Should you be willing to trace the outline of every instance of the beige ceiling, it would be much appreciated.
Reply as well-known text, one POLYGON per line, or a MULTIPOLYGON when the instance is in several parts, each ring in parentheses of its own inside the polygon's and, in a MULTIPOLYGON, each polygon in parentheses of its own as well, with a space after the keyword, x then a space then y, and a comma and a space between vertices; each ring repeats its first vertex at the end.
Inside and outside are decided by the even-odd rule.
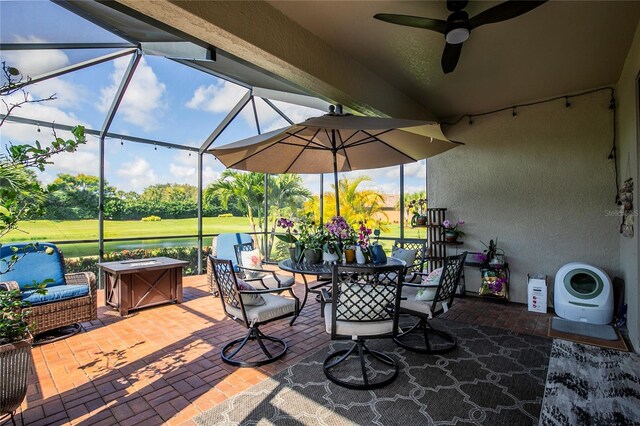
MULTIPOLYGON (((551 1, 526 14, 511 20, 476 28, 465 43, 457 68, 450 74, 442 74, 440 59, 445 42, 442 35, 434 32, 389 24, 373 19, 375 13, 394 13, 447 19, 446 2, 385 1, 203 1, 165 0, 116 0, 121 4, 153 19, 212 45, 271 74, 290 82, 308 93, 339 103, 368 115, 385 115, 408 119, 450 118, 458 115, 479 113, 524 102, 577 92, 616 83, 640 18, 640 1, 551 1)), ((465 10, 473 16, 499 2, 471 1, 465 10)))
MULTIPOLYGON (((617 81, 640 17, 640 1, 551 1, 528 13, 512 20, 484 26, 473 31, 469 40, 465 42, 457 69, 446 75, 441 71, 440 58, 445 44, 443 35, 431 31, 388 24, 371 18, 376 13, 393 13, 444 19, 449 15, 445 2, 385 1, 269 1, 282 13, 335 48, 349 55, 441 118, 470 113, 477 113, 522 102, 613 84, 617 81)), ((471 17, 498 2, 470 2, 466 9, 471 17)))

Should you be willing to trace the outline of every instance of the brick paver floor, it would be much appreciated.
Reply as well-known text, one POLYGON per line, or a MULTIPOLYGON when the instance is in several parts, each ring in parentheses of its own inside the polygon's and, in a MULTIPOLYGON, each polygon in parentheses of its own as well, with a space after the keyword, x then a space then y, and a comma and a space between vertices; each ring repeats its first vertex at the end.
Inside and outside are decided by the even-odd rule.
MULTIPOLYGON (((227 342, 245 334, 245 329, 224 316, 219 300, 209 294, 205 275, 184 278, 184 303, 159 306, 138 311, 123 318, 103 305, 104 295, 100 295, 98 320, 84 325, 86 331, 63 340, 35 347, 27 397, 23 405, 25 423, 31 425, 126 425, 145 424, 193 425, 193 417, 306 357, 325 346, 329 339, 319 314, 319 305, 311 296, 302 314, 292 327, 286 319, 266 326, 263 331, 286 339, 290 350, 282 360, 259 368, 236 368, 223 363, 220 358, 220 349, 227 342)), ((458 300, 444 316, 459 321, 497 327, 530 334, 545 335, 549 315, 528 313, 525 305, 490 302, 478 298, 466 297, 458 300)), ((303 287, 300 282, 296 284, 296 293, 301 295, 303 287)))

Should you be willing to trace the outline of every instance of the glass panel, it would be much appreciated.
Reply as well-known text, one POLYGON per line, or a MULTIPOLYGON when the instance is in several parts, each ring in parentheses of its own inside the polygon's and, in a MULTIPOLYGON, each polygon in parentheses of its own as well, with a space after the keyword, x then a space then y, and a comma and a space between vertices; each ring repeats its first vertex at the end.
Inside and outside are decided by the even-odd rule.
MULTIPOLYGON (((201 145, 246 92, 244 88, 227 82, 162 57, 145 56, 140 61, 116 114, 110 131, 127 134, 184 145, 195 146, 201 145)), ((107 98, 112 98, 120 84, 123 75, 129 63, 128 57, 113 61, 108 77, 102 81, 101 93, 107 98)), ((102 111, 107 112, 110 104, 106 102, 100 102, 102 111)), ((255 127, 253 123, 251 135, 255 134, 255 127)))
POLYGON ((212 146, 218 147, 257 135, 257 129, 255 123, 255 119, 250 101, 240 112, 236 117, 215 140, 212 146))
MULTIPOLYGON (((49 79, 24 87, 30 99, 45 99, 53 95, 55 99, 49 101, 25 104, 13 110, 11 115, 73 126, 79 124, 98 131, 101 127, 105 116, 102 106, 111 104, 113 97, 101 92, 100 87, 101 82, 106 81, 111 64, 103 63, 54 78, 49 79)), ((8 104, 17 103, 24 100, 24 94, 19 91, 3 98, 8 104)), ((49 135, 52 131, 40 125, 42 135, 49 135)), ((18 139, 19 143, 33 142, 33 135, 28 139, 18 139)), ((6 110, 3 105, 0 109, 4 114, 6 110)))
POLYGON ((105 193, 105 238, 126 238, 139 237, 138 240, 116 242, 105 247, 105 260, 117 260, 123 258, 143 258, 165 256, 189 261, 191 265, 188 270, 195 273, 197 266, 197 154, 186 151, 124 141, 121 145, 117 140, 109 139, 105 150, 107 162, 105 176, 107 183, 105 193), (180 237, 169 239, 158 238, 167 236, 180 237))
MULTIPOLYGON (((99 171, 98 148, 98 139, 92 136, 87 136, 87 144, 81 145, 75 153, 61 153, 51 158, 52 164, 48 165, 45 172, 36 172, 37 179, 48 189, 43 216, 37 220, 20 222, 19 227, 22 232, 16 231, 7 234, 3 240, 10 241, 44 241, 55 242, 77 240, 92 240, 98 238, 98 175, 99 171)), ((38 134, 35 126, 11 123, 6 123, 2 127, 4 137, 8 133, 15 135, 22 133, 21 141, 32 142, 36 137, 44 142, 50 139, 45 137, 45 128, 38 134)), ((73 243, 65 246, 65 257, 72 258, 78 256, 98 256, 97 244, 73 243)), ((71 138, 70 132, 58 131, 58 136, 66 139, 71 138)))
POLYGON ((261 132, 266 133, 278 129, 286 127, 290 125, 288 121, 287 121, 270 106, 265 101, 260 98, 255 98, 256 107, 258 114, 261 132))
POLYGON ((230 197, 225 207, 220 193, 217 195, 213 189, 213 184, 219 180, 225 168, 213 155, 205 154, 203 157, 203 183, 205 189, 203 195, 203 234, 210 235, 205 238, 204 245, 211 246, 211 235, 220 233, 239 232, 251 232, 246 207, 238 203, 237 197, 230 197))
POLYGON ((120 37, 49 1, 0 1, 0 38, 6 43, 31 42, 50 42, 67 43, 80 42, 84 43, 91 42, 125 42, 120 37))
POLYGON ((426 209, 429 205, 426 201, 426 160, 422 160, 417 162, 404 165, 404 199, 405 211, 404 234, 406 238, 427 238, 427 228, 423 227, 422 220, 417 217, 426 213, 426 209))
POLYGON ((302 106, 297 105, 285 102, 272 100, 273 104, 295 123, 299 123, 309 118, 320 116, 328 113, 328 111, 319 110, 319 109, 302 106))

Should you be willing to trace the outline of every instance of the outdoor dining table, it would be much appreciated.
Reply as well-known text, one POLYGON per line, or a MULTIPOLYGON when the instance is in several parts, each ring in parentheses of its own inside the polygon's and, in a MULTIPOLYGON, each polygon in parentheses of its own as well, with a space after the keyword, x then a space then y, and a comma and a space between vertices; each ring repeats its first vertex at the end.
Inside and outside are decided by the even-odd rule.
MULTIPOLYGON (((304 261, 300 262, 295 262, 290 259, 286 259, 277 263, 280 269, 296 274, 301 274, 305 287, 304 295, 300 310, 304 308, 308 297, 308 293, 321 294, 319 289, 332 282, 333 266, 337 263, 328 263, 324 262, 316 264, 309 263, 304 261), (307 281, 307 276, 315 276, 316 280, 312 282, 307 281)), ((382 264, 374 264, 370 263, 358 265, 359 264, 351 264, 355 266, 374 268, 389 266, 397 266, 399 265, 406 266, 405 261, 392 257, 388 257, 386 263, 382 264)))

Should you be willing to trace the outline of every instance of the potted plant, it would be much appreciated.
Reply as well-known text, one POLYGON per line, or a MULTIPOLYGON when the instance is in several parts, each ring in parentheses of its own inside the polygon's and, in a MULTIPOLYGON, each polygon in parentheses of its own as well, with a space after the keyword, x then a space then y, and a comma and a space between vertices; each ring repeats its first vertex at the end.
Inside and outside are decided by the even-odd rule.
MULTIPOLYGON (((26 304, 22 301, 20 288, 10 287, 13 283, 4 283, 0 289, 0 383, 2 383, 2 392, 0 392, 0 415, 13 414, 21 404, 27 392, 28 369, 32 362, 31 348, 33 339, 30 333, 30 327, 27 321, 28 311, 24 310, 26 304)), ((39 293, 46 292, 41 284, 35 290, 39 293)))
POLYGON ((407 207, 409 211, 413 212, 413 215, 411 219, 411 227, 420 226, 424 226, 427 222, 427 218, 424 214, 427 208, 427 198, 418 198, 410 201, 407 207))
POLYGON ((295 223, 291 220, 283 217, 278 219, 276 225, 287 230, 285 234, 276 234, 275 236, 280 240, 288 244, 289 244, 289 251, 290 259, 294 262, 300 262, 302 255, 302 250, 297 238, 293 235, 298 231, 294 229, 295 223))
POLYGON ((335 216, 323 226, 326 230, 325 241, 323 245, 323 260, 327 262, 333 262, 341 260, 345 241, 349 239, 351 233, 351 229, 343 216, 335 216))
POLYGON ((360 264, 367 263, 371 262, 370 241, 370 237, 372 230, 366 226, 364 221, 359 222, 358 235, 358 240, 356 248, 356 262, 360 264))
POLYGON ((324 239, 322 226, 317 226, 314 220, 312 219, 311 214, 308 214, 299 221, 298 242, 304 251, 304 257, 307 262, 312 263, 320 263, 322 260, 322 250, 324 239))
POLYGON ((447 220, 443 222, 445 242, 457 242, 459 237, 463 236, 464 232, 459 229, 460 226, 464 225, 465 222, 459 219, 458 219, 454 225, 451 221, 447 220))

